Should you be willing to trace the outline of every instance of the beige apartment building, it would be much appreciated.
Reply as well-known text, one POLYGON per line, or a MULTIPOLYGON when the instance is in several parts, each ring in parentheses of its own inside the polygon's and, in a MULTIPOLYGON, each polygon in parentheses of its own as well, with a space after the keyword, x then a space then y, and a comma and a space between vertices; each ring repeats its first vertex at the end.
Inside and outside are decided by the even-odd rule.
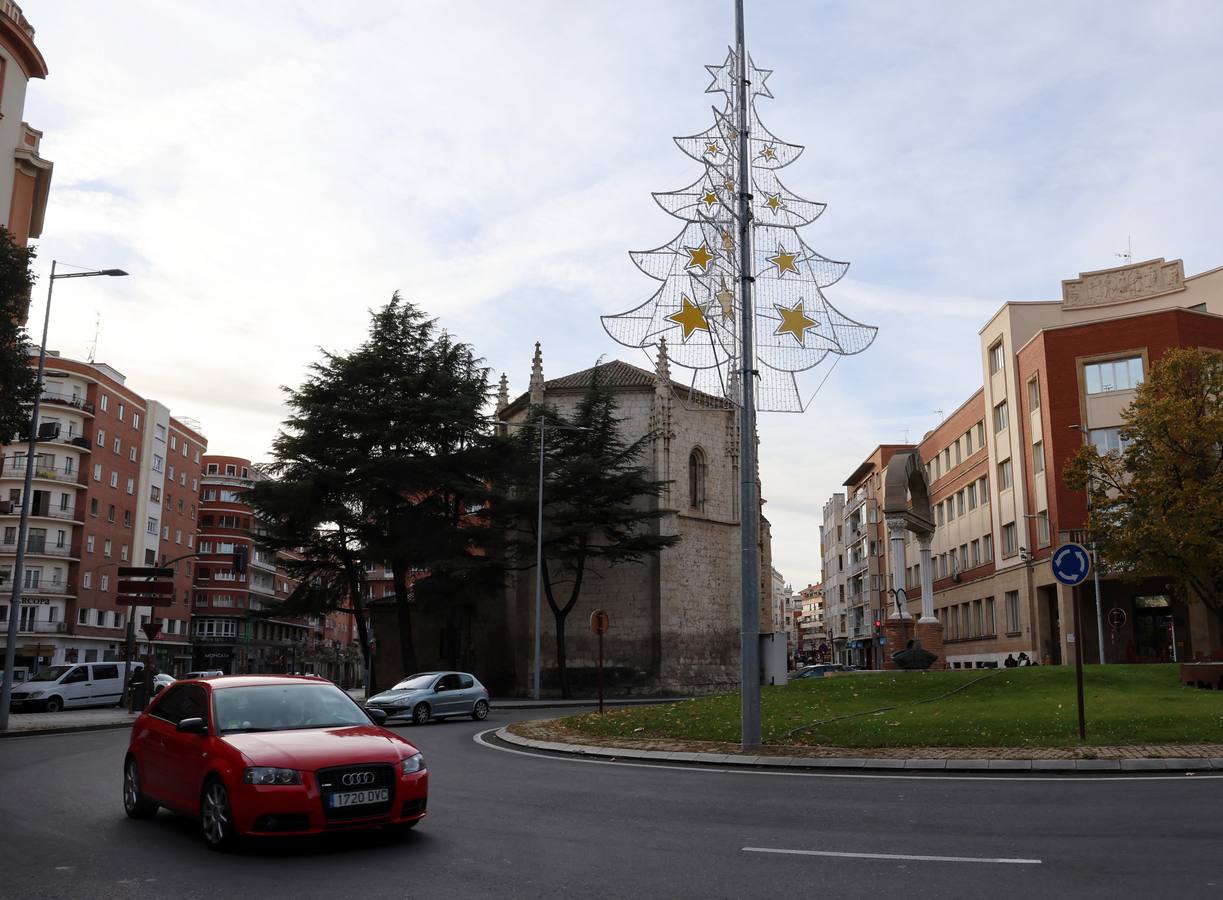
MULTIPOLYGON (((1223 347, 1223 267, 1185 277, 1182 261, 1158 259, 1080 275, 1062 282, 1061 300, 1004 303, 980 330, 978 347, 983 385, 916 445, 927 478, 936 527, 931 547, 935 614, 943 626, 944 664, 953 669, 995 666, 1023 652, 1034 661, 1056 664, 1071 660, 1075 641, 1081 641, 1086 661, 1152 661, 1189 658, 1223 650, 1219 623, 1199 605, 1177 597, 1164 579, 1124 580, 1101 566, 1100 617, 1091 581, 1075 590, 1058 585, 1050 569, 1050 554, 1064 540, 1087 541, 1085 496, 1064 486, 1063 468, 1085 440, 1104 451, 1121 449, 1121 416, 1152 364, 1173 346, 1223 347), (1079 606, 1081 634, 1072 629, 1075 603, 1079 606)), ((878 501, 879 471, 887 455, 909 447, 879 446, 848 481, 841 525, 846 534, 848 651, 877 666, 879 645, 860 647, 853 601, 869 589, 871 600, 858 608, 886 610, 883 592, 892 576, 879 525, 871 530, 871 509, 878 501)), ((904 581, 910 614, 920 614, 919 546, 912 538, 906 543, 904 581)), ((825 568, 839 545, 825 543, 825 568)), ((825 538, 832 536, 826 505, 825 538)))

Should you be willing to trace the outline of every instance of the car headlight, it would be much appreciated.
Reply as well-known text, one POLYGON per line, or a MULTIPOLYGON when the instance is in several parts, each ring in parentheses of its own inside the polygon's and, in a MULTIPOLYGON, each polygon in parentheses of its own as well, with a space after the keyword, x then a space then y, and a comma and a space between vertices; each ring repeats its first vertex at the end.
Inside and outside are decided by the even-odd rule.
POLYGON ((40 697, 45 693, 41 690, 36 690, 31 692, 27 695, 30 699, 40 697))
POLYGON ((244 770, 244 782, 248 784, 265 785, 298 785, 302 783, 300 772, 292 769, 271 767, 251 767, 244 770))
POLYGON ((425 762, 421 753, 417 753, 411 756, 400 761, 403 774, 412 774, 425 770, 425 762))

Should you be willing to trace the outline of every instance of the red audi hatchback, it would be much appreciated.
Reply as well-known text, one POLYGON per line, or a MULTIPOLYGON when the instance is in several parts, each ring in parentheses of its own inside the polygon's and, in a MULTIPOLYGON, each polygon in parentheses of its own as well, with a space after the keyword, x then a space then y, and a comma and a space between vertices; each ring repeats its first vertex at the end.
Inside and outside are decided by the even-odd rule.
POLYGON ((149 818, 161 806, 199 819, 207 845, 221 850, 243 836, 318 834, 343 829, 382 826, 405 830, 415 826, 426 813, 428 777, 423 757, 411 743, 380 726, 386 715, 377 709, 367 713, 334 684, 311 677, 236 676, 177 682, 160 693, 135 722, 124 766, 123 801, 128 817, 149 818))

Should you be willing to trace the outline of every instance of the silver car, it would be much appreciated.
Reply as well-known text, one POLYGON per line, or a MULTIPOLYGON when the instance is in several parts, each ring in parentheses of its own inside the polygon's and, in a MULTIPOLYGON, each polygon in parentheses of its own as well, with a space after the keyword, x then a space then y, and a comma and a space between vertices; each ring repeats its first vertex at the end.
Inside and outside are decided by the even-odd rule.
POLYGON ((366 705, 370 708, 384 711, 389 718, 410 716, 414 725, 425 725, 432 719, 441 719, 451 716, 464 715, 481 722, 489 715, 490 695, 486 688, 471 674, 458 672, 426 672, 410 676, 388 690, 378 694, 368 700, 366 705))

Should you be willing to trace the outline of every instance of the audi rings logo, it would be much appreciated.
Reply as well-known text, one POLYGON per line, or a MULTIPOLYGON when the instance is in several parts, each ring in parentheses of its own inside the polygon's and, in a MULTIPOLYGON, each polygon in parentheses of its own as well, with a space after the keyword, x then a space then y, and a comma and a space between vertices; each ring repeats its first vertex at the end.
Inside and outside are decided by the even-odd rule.
POLYGON ((349 787, 353 787, 372 784, 375 780, 375 773, 367 771, 365 772, 345 773, 341 779, 343 785, 349 787))

